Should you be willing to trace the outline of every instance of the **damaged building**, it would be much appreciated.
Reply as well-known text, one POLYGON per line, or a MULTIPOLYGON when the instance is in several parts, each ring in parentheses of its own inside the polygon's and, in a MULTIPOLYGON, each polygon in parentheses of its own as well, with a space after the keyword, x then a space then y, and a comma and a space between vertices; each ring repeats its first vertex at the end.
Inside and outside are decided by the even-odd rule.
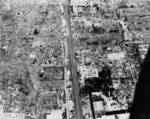
MULTIPOLYGON (((0 86, 0 113, 5 114, 20 114, 25 116, 16 119, 50 119, 54 115, 53 119, 82 119, 77 117, 82 116, 86 119, 101 119, 105 118, 124 119, 129 118, 129 114, 133 99, 136 85, 138 81, 140 71, 149 47, 150 28, 149 24, 150 12, 149 8, 150 4, 150 0, 68 0, 68 4, 66 5, 63 0, 0 0, 0 86)), ((11 119, 16 118, 12 116, 11 119)))

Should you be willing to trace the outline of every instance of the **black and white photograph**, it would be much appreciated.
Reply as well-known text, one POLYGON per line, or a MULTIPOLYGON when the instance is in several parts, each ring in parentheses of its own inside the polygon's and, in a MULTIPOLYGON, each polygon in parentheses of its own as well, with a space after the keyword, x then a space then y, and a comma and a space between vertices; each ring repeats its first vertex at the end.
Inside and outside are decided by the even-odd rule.
POLYGON ((150 0, 0 0, 0 119, 150 119, 150 47, 150 0))

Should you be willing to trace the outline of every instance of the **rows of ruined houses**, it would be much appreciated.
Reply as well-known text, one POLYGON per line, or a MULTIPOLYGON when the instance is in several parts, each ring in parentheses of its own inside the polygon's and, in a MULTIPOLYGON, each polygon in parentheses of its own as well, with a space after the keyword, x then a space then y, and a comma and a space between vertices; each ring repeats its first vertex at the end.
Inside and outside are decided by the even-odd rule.
MULTIPOLYGON (((103 63, 109 65, 112 69, 113 74, 118 74, 111 77, 118 78, 125 78, 123 74, 127 77, 129 78, 131 74, 130 72, 134 67, 134 65, 132 65, 126 60, 128 60, 126 52, 122 46, 116 46, 121 44, 120 43, 125 40, 122 38, 124 37, 122 33, 124 29, 122 29, 122 27, 118 21, 123 19, 123 22, 127 22, 128 26, 131 24, 129 19, 132 17, 136 19, 137 14, 141 14, 142 13, 137 13, 136 8, 129 8, 128 11, 133 13, 135 9, 135 12, 132 16, 130 13, 126 13, 121 9, 116 10, 119 11, 119 16, 115 15, 111 15, 111 11, 108 11, 109 15, 105 17, 101 18, 98 17, 98 15, 91 15, 91 17, 84 16, 84 12, 80 14, 79 14, 78 18, 77 16, 72 17, 72 21, 71 21, 73 24, 72 28, 73 32, 73 36, 75 44, 76 59, 78 59, 77 64, 77 68, 79 73, 79 77, 78 78, 80 81, 80 88, 85 85, 84 82, 86 78, 94 77, 98 77, 98 72, 101 71, 102 66, 103 68, 103 63), (94 30, 94 27, 99 29, 99 27, 100 27, 106 31, 104 32, 98 31, 97 33, 94 30), (80 26, 81 24, 81 29, 83 26, 83 32, 79 27, 79 30, 75 29, 75 24, 79 25, 80 26), (92 42, 94 37, 96 36, 97 34, 97 41, 96 45, 92 42), (108 40, 109 42, 105 44, 101 43, 101 40, 108 40), (103 54, 99 54, 101 50, 105 51, 100 53, 105 53, 103 54), (124 68, 119 66, 125 66, 126 68, 127 69, 122 69, 124 68), (86 40, 89 35, 90 37, 87 42, 86 40), (89 31, 85 30, 86 28, 91 30, 89 31), (97 56, 99 55, 103 55, 104 56, 99 57, 97 56), (117 44, 114 42, 119 41, 119 43, 117 44), (120 56, 119 59, 115 59, 119 56, 120 56), (120 69, 117 72, 116 69, 120 69), (86 33, 87 37, 84 36, 86 33), (126 21, 126 17, 127 19, 129 21, 126 21), (109 22, 112 20, 114 22, 109 22), (114 38, 114 41, 111 39, 114 38), (115 45, 111 45, 109 44, 114 44, 115 45), (98 68, 98 64, 99 62, 99 67, 98 68), (115 64, 115 66, 113 65, 111 64, 115 64), (128 76, 127 74, 128 71, 128 76)), ((69 115, 67 115, 71 118, 73 117, 72 113, 74 109, 72 97, 72 92, 71 81, 66 77, 65 78, 66 107, 70 104, 71 106, 68 108, 66 108, 69 115)), ((132 85, 133 81, 132 80, 130 81, 128 82, 132 82, 129 86, 130 88, 130 85, 133 89, 129 88, 130 89, 131 89, 130 93, 133 93, 134 89, 132 85)), ((141 49, 146 52, 146 51, 143 47, 146 48, 147 50, 147 45, 144 47, 143 44, 141 48, 141 46, 139 46, 141 49)), ((70 75, 65 73, 69 71, 63 72, 68 75, 70 75)), ((117 11, 113 11, 114 14, 117 11)), ((118 86, 114 88, 118 89, 118 86)), ((145 17, 142 19, 146 19, 145 17)), ((141 16, 140 18, 137 19, 141 19, 141 16)), ((120 103, 122 104, 121 100, 120 103)), ((126 107, 121 106, 124 108, 126 107)), ((133 40, 133 38, 130 39, 133 40)), ((122 98, 121 96, 120 99, 122 98)))
MULTIPOLYGON (((39 114, 48 113, 52 108, 56 109, 61 107, 64 88, 64 70, 62 58, 63 56, 63 47, 60 42, 57 36, 58 34, 52 29, 58 30, 54 29, 58 26, 54 25, 50 25, 50 19, 54 21, 52 17, 47 19, 47 17, 51 17, 45 15, 44 7, 48 3, 43 3, 39 6, 36 2, 32 4, 30 2, 26 2, 26 4, 23 4, 16 2, 11 1, 10 9, 6 9, 9 4, 8 0, 5 7, 4 5, 4 10, 6 14, 1 14, 2 21, 0 26, 1 28, 1 41, 11 40, 10 42, 2 45, 1 49, 7 53, 9 48, 9 52, 11 48, 7 46, 15 45, 16 50, 11 50, 12 54, 16 58, 15 62, 20 61, 19 56, 20 58, 25 51, 27 58, 24 62, 27 64, 27 68, 29 68, 30 77, 33 83, 35 88, 33 92, 35 95, 29 94, 36 100, 33 106, 34 108, 39 104, 38 108, 39 114), (15 44, 10 44, 13 42, 18 42, 15 44), (43 20, 47 20, 46 24, 43 20), (50 36, 47 35, 51 32, 50 36), (12 9, 10 13, 9 11, 12 9), (39 14, 36 12, 40 12, 39 14), (52 101, 52 97, 54 97, 52 101), (41 5, 41 10, 40 8, 41 5), (19 43, 19 48, 18 46, 19 43)), ((27 111, 22 112, 21 107, 17 108, 13 110, 12 109, 12 113, 18 109, 20 109, 18 112, 22 113, 31 116, 27 118, 35 117, 32 114, 37 114, 35 109, 34 112, 30 115, 30 112, 25 112, 27 111)), ((5 60, 1 56, 1 66, 10 65, 11 63, 14 65, 13 59, 10 59, 9 62, 5 60)), ((61 29, 61 25, 59 25, 61 21, 59 17, 58 19, 59 20, 56 24, 60 27, 58 28, 61 29)), ((19 101, 19 104, 25 103, 23 101, 19 101)), ((29 108, 26 105, 25 110, 29 108)), ((56 6, 52 6, 55 10, 56 6)), ((59 33, 60 37, 61 39, 61 33, 59 33)), ((18 101, 17 98, 14 102, 18 101)), ((19 95, 18 98, 22 98, 19 95)), ((7 108, 10 108, 8 104, 7 108)), ((6 109, 6 106, 2 107, 6 109)), ((15 88, 15 83, 14 86, 15 88)))
MULTIPOLYGON (((122 79, 128 79, 128 80, 131 84, 129 89, 131 94, 134 92, 134 87, 136 86, 131 83, 136 83, 138 76, 138 72, 132 69, 136 69, 139 68, 139 63, 138 58, 133 58, 135 53, 135 52, 131 51, 132 48, 136 46, 140 53, 139 54, 142 59, 143 59, 147 51, 149 45, 146 43, 137 44, 131 45, 127 43, 124 43, 124 41, 139 41, 144 40, 144 36, 149 36, 148 31, 149 31, 147 27, 143 21, 140 25, 140 22, 144 20, 148 23, 149 11, 145 9, 140 11, 139 12, 140 8, 122 8, 114 10, 115 15, 111 15, 113 11, 109 10, 105 12, 106 16, 107 16, 107 12, 110 14, 110 16, 108 15, 110 17, 100 17, 102 16, 100 12, 94 15, 92 13, 88 12, 89 15, 86 16, 86 11, 81 11, 82 9, 80 5, 80 12, 81 13, 76 16, 72 17, 72 22, 73 39, 74 37, 76 55, 77 63, 79 74, 79 78, 81 85, 80 84, 81 87, 85 85, 84 82, 87 78, 94 77, 98 76, 98 72, 101 71, 102 66, 103 68, 103 63, 108 65, 108 66, 112 68, 112 77, 116 80, 120 81, 119 86, 123 85, 123 81, 122 79), (144 30, 140 31, 141 35, 139 35, 139 32, 135 30, 137 26, 136 23, 139 24, 138 28, 139 27, 146 27, 146 33, 144 30), (94 28, 96 28, 95 32, 94 28), (96 42, 92 42, 96 40, 96 42), (133 23, 134 20, 134 25, 133 23), (80 27, 78 28, 75 27, 80 27), (104 41, 109 41, 107 42, 104 41)), ((124 90, 119 87, 114 87, 119 90, 124 90)), ((133 97, 133 94, 130 98, 130 104, 133 97)))
MULTIPOLYGON (((115 13, 117 11, 113 11, 109 10, 104 12, 102 16, 100 13, 96 14, 97 13, 93 9, 93 14, 87 11, 89 13, 88 16, 84 16, 84 11, 81 15, 80 13, 78 19, 76 15, 74 19, 76 19, 76 24, 80 24, 83 23, 83 35, 81 29, 79 31, 75 30, 74 29, 73 36, 74 38, 77 46, 75 46, 76 52, 76 53, 79 57, 79 62, 77 62, 79 72, 82 74, 79 78, 81 83, 81 86, 84 85, 84 79, 90 77, 94 77, 98 76, 98 70, 101 70, 102 65, 104 65, 99 62, 104 62, 108 63, 109 66, 113 65, 110 63, 109 65, 108 60, 106 59, 112 60, 111 62, 115 62, 115 63, 121 70, 120 65, 123 61, 124 55, 124 51, 120 46, 116 46, 116 42, 120 42, 117 44, 121 44, 119 43, 125 39, 123 39, 122 30, 122 26, 119 26, 120 23, 117 21, 119 16, 115 13), (85 33, 88 37, 90 36, 89 40, 88 41, 84 41, 85 33), (109 43, 105 43, 105 39, 109 41, 109 43), (120 56, 120 59, 115 59, 116 57, 120 56), (83 19, 83 22, 80 22, 80 19, 83 19), (83 13, 84 17, 80 17, 83 13), (98 18, 100 14, 102 18, 98 18), (99 28, 100 26, 102 30, 98 30, 99 28), (84 30, 87 28, 89 31, 84 30), (97 64, 99 63, 99 67, 97 64), (114 45, 110 45, 113 44, 114 42, 114 45), (88 66, 86 65, 91 64, 88 66), (74 37, 77 36, 77 38, 74 37), (113 22, 110 21, 112 20, 113 22), (120 64, 118 63, 121 62, 120 64)), ((64 71, 64 67, 60 65, 58 66, 53 66, 49 65, 48 61, 45 61, 45 62, 41 69, 41 72, 39 72, 39 78, 41 83, 43 83, 44 84, 39 84, 41 89, 43 96, 40 97, 45 97, 47 94, 43 92, 49 91, 57 91, 61 90, 60 92, 64 90, 64 74, 65 75, 64 71), (47 68, 48 70, 45 69, 47 68)), ((124 17, 128 17, 127 18, 128 21, 123 21, 128 23, 129 28, 132 24, 133 19, 140 20, 138 21, 143 21, 143 18, 146 22, 147 21, 149 16, 149 12, 137 12, 137 8, 130 8, 127 10, 131 13, 127 13, 122 9, 118 9, 120 16, 124 17), (137 17, 141 14, 147 15, 144 17, 137 17)), ((69 97, 72 101, 71 90, 73 89, 68 89, 67 88, 66 93, 68 92, 69 97)), ((48 103, 50 102, 49 98, 53 97, 54 96, 49 93, 51 95, 47 97, 47 102, 42 99, 44 102, 42 103, 48 103)), ((140 48, 145 52, 146 52, 145 47, 147 50, 147 45, 143 48, 140 48)), ((56 62, 54 57, 54 65, 57 65, 57 60, 56 62)), ((69 85, 71 85, 69 80, 65 79, 69 85)), ((131 70, 128 66, 126 70, 131 70)), ((64 43, 65 45, 63 46, 62 47, 66 48, 66 44, 64 43)), ((143 35, 143 31, 140 31, 142 35, 143 35)), ((50 58, 49 57, 45 60, 49 60, 50 58)), ((74 24, 73 29, 76 27, 74 24)), ((41 19, 39 19, 39 22, 41 22, 41 19)), ((68 50, 62 48, 62 50, 68 50)), ((115 72, 115 67, 113 71, 115 72)), ((142 26, 143 28, 143 24, 142 22, 142 26)), ((149 27, 147 26, 145 25, 145 27, 149 27)), ((72 110, 74 109, 70 109, 70 111, 72 110)), ((73 19, 72 22, 74 22, 73 19)), ((57 94, 57 92, 54 93, 57 94)))
MULTIPOLYGON (((92 50, 92 46, 90 46, 90 41, 86 41, 88 42, 85 45, 84 36, 80 31, 76 31, 75 29, 75 32, 73 32, 73 36, 77 36, 74 33, 76 33, 78 37, 83 37, 83 42, 77 39, 76 40, 78 46, 76 46, 81 48, 79 49, 75 47, 78 57, 79 55, 78 59, 80 60, 77 65, 78 67, 79 72, 83 75, 79 79, 82 87, 84 84, 84 79, 89 77, 98 76, 98 70, 101 70, 99 69, 97 70, 97 67, 94 63, 93 65, 93 60, 97 61, 98 62, 102 61, 103 63, 104 59, 103 58, 97 59, 91 57, 92 55, 96 56, 97 54, 97 52, 99 56, 100 54, 98 53, 102 48, 94 48, 94 50, 92 50), (91 63, 92 61, 92 65, 88 66, 86 66, 86 64, 91 63), (84 51, 86 52, 86 50, 90 50, 86 53, 83 53, 84 51), (86 49, 88 45, 89 45, 89 49, 86 49), (90 56, 89 52, 93 52, 91 54, 90 56), (83 45, 83 46, 80 45, 84 44, 83 45), (95 66, 96 68, 94 68, 95 66)), ((108 15, 110 17, 106 17, 105 16, 106 20, 97 17, 99 16, 97 15, 90 17, 86 17, 86 16, 78 18, 74 18, 77 24, 83 23, 84 28, 87 25, 87 29, 92 27, 92 30, 94 25, 94 27, 99 27, 99 25, 100 24, 102 28, 106 30, 106 32, 97 32, 98 38, 98 40, 101 39, 112 39, 114 36, 114 38, 117 42, 116 37, 120 42, 120 40, 123 41, 123 37, 121 33, 121 29, 117 20, 117 18, 114 14, 115 17, 112 18, 112 16, 110 12, 110 16, 108 15), (111 19, 113 19, 114 22, 110 23, 111 19), (81 22, 78 21, 83 18, 83 21, 81 22), (118 30, 117 32, 116 28, 117 26, 118 30), (88 23, 90 24, 88 26, 87 23, 88 23), (86 18, 86 21, 85 20, 86 18), (103 20, 105 21, 102 21, 103 20), (113 27, 110 27, 111 26, 113 27), (114 32, 116 33, 113 33, 114 32)), ((66 108, 69 115, 67 115, 71 118, 73 117, 72 113, 74 109, 72 97, 72 93, 71 82, 67 79, 65 79, 66 91, 66 107, 69 103, 71 106, 72 107, 66 108), (69 87, 71 88, 66 88, 69 87)), ((122 61, 122 57, 124 57, 122 50, 114 50, 114 47, 107 45, 109 46, 104 46, 103 49, 107 49, 105 50, 104 50, 106 54, 106 57, 112 59, 120 54, 121 59, 122 61), (119 52, 115 54, 114 52, 119 52)), ((130 22, 129 18, 134 17, 134 19, 142 19, 133 16, 132 17, 130 13, 126 15, 124 15, 123 13, 122 17, 126 17, 127 16, 128 21, 130 22)), ((94 30, 93 30, 93 36, 91 36, 90 40, 93 40, 94 35, 95 35, 94 30)), ((98 41, 98 46, 99 45, 101 45, 101 41, 98 41)), ((91 32, 89 32, 86 34, 92 34, 91 32)), ((120 69, 120 62, 119 64, 117 63, 119 67, 120 69)), ((131 70, 128 66, 127 70, 131 70)), ((117 62, 118 62, 121 61, 116 59, 117 62)), ((123 75, 120 75, 119 77, 123 77, 123 75)), ((122 9, 118 10, 121 11, 122 11, 122 9)), ((73 28, 76 26, 72 26, 73 28)), ((146 52, 144 48, 143 51, 145 51, 146 52)), ((114 77, 118 77, 118 76, 114 76, 114 77)), ((93 45, 92 42, 91 45, 93 45)), ((132 7, 131 9, 133 10, 132 7)), ((72 21, 74 22, 73 19, 72 21)), ((129 65, 131 64, 126 64, 129 65)), ((148 17, 147 15, 146 17, 148 17)), ((145 19, 144 17, 143 19, 145 19)), ((86 30, 85 32, 86 33, 86 30)), ((82 38, 81 39, 82 41, 82 38)), ((142 46, 143 48, 143 45, 142 46)), ((147 50, 147 47, 146 48, 147 50)), ((115 69, 114 70, 115 72, 115 69)))

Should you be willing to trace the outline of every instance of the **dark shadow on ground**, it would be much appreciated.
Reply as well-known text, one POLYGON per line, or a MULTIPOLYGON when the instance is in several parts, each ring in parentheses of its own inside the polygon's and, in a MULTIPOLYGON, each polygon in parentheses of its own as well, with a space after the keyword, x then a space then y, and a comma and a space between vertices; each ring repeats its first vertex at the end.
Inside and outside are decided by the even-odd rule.
POLYGON ((130 119, 150 119, 150 49, 149 49, 145 59, 142 65, 141 70, 139 77, 139 78, 136 88, 133 102, 132 106, 131 111, 130 119))

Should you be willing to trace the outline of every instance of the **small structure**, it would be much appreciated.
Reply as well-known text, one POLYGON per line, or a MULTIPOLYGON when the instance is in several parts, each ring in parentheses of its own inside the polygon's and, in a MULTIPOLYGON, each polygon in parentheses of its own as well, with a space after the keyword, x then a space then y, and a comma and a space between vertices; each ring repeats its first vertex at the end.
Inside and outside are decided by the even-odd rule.
POLYGON ((44 92, 40 92, 38 100, 38 116, 39 114, 38 118, 40 116, 41 117, 42 115, 43 119, 44 119, 47 114, 50 114, 53 109, 57 109, 58 105, 57 102, 57 92, 55 91, 46 91, 44 92))
POLYGON ((104 113, 103 99, 101 97, 100 92, 92 92, 92 96, 91 94, 92 100, 92 104, 94 109, 95 119, 98 118, 100 118, 104 113))
POLYGON ((90 0, 71 0, 71 5, 79 6, 83 6, 87 4, 86 3, 90 0))

